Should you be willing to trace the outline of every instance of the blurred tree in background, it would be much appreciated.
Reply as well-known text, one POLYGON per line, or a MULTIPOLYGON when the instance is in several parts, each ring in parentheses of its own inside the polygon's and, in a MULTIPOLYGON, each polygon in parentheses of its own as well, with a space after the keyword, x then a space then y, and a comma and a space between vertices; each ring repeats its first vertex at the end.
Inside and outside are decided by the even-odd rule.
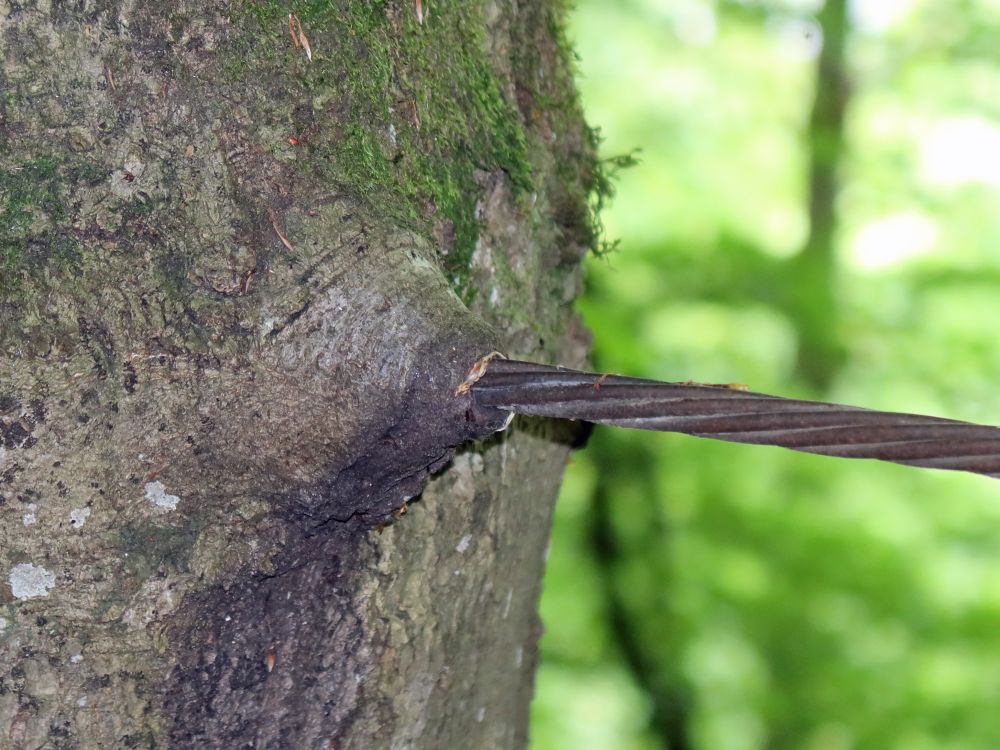
MULTIPOLYGON (((589 290, 579 306, 594 332, 597 369, 665 379, 747 383, 755 390, 1000 423, 1000 5, 997 0, 742 0, 580 0, 575 18, 583 94, 591 122, 603 128, 606 157, 641 149, 641 164, 619 175, 618 195, 604 219, 620 250, 590 264, 589 290)), ((600 430, 570 468, 557 514, 542 609, 546 630, 533 722, 534 750, 646 749, 969 750, 1000 747, 1000 484, 987 479, 809 456, 667 435, 600 430)))

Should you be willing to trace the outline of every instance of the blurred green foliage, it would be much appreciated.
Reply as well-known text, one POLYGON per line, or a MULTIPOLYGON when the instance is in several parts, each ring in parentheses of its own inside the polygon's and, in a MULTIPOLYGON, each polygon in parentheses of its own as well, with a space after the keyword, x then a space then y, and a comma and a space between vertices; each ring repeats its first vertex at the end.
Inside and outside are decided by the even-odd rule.
MULTIPOLYGON (((844 151, 832 155, 840 187, 832 201, 832 248, 821 275, 800 260, 817 246, 809 211, 817 160, 827 159, 813 113, 824 20, 820 1, 580 0, 573 19, 585 108, 604 134, 606 158, 641 149, 640 164, 620 174, 616 199, 603 218, 620 249, 590 263, 588 289, 579 307, 595 335, 595 365, 602 370, 663 379, 747 383, 755 390, 1000 423, 1000 4, 997 0, 855 0, 846 34, 844 151), (802 355, 829 340, 843 348, 817 372, 802 355)), ((972 750, 1000 748, 1000 483, 982 478, 802 455, 676 436, 598 429, 588 448, 574 456, 559 503, 542 605, 546 631, 533 715, 533 750, 651 749, 972 750)))

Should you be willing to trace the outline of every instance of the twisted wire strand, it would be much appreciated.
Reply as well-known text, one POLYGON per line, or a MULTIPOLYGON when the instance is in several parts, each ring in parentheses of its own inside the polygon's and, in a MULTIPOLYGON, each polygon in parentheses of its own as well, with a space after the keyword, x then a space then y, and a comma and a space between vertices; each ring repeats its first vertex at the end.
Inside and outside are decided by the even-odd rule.
POLYGON ((751 392, 740 386, 661 382, 615 375, 602 375, 521 361, 496 358, 486 362, 485 370, 469 387, 478 405, 534 416, 561 418, 649 430, 674 432, 725 441, 778 446, 804 452, 848 458, 867 458, 920 467, 972 472, 1000 479, 1000 428, 914 414, 885 412, 829 403, 790 399, 751 392))

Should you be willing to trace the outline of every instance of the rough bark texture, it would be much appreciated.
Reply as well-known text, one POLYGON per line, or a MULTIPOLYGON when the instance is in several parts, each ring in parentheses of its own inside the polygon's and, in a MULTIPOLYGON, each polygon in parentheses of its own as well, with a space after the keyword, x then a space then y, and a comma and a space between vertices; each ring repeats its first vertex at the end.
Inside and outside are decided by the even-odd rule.
POLYGON ((548 424, 526 423, 491 438, 505 414, 480 412, 453 391, 474 361, 491 350, 577 364, 586 346, 568 308, 579 282, 578 261, 594 238, 587 200, 593 180, 592 140, 578 113, 557 2, 424 3, 421 24, 413 0, 187 1, 146 0, 0 1, 0 708, 0 746, 7 748, 234 747, 277 748, 503 748, 524 746, 539 623, 535 611, 551 509, 567 447, 548 424))

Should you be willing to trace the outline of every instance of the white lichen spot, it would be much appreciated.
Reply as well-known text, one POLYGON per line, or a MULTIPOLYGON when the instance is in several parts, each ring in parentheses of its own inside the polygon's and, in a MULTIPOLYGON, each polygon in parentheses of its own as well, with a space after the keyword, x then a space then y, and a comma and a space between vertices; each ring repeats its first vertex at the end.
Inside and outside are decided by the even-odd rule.
POLYGON ((180 499, 178 496, 166 492, 165 486, 162 482, 158 481, 148 482, 145 486, 145 498, 159 507, 168 510, 175 510, 180 499))
POLYGON ((83 658, 82 654, 75 654, 70 657, 69 661, 73 664, 77 664, 81 662, 83 658))
POLYGON ((486 708, 481 706, 477 709, 476 716, 476 720, 478 723, 482 723, 485 717, 486 712, 486 708))
POLYGON ((391 144, 394 148, 397 144, 397 133, 396 129, 394 125, 390 123, 388 130, 388 136, 391 144))
POLYGON ((5 618, 1 616, 0 617, 0 631, 2 631, 6 629, 9 625, 9 621, 5 618))
POLYGON ((515 666, 519 668, 523 665, 524 650, 522 646, 518 646, 515 651, 515 666))
POLYGON ((7 450, 4 446, 0 446, 0 467, 2 467, 6 460, 7 450))
POLYGON ((84 507, 84 508, 73 509, 69 515, 69 523, 75 528, 79 528, 83 526, 90 515, 92 511, 88 508, 84 507))
POLYGON ((513 590, 509 589, 506 596, 502 613, 502 619, 506 619, 509 614, 512 602, 513 590))
POLYGON ((37 505, 33 503, 26 505, 26 511, 22 517, 22 523, 25 527, 31 525, 37 522, 36 512, 37 510, 37 505))
POLYGON ((456 546, 456 551, 460 553, 464 553, 468 548, 471 542, 472 536, 466 533, 460 540, 456 546))
POLYGON ((88 704, 88 696, 84 695, 77 699, 77 707, 86 707, 88 704))
POLYGON ((28 563, 24 563, 14 566, 9 575, 8 580, 12 593, 15 598, 23 600, 47 595, 49 590, 55 585, 55 575, 43 567, 28 563))

